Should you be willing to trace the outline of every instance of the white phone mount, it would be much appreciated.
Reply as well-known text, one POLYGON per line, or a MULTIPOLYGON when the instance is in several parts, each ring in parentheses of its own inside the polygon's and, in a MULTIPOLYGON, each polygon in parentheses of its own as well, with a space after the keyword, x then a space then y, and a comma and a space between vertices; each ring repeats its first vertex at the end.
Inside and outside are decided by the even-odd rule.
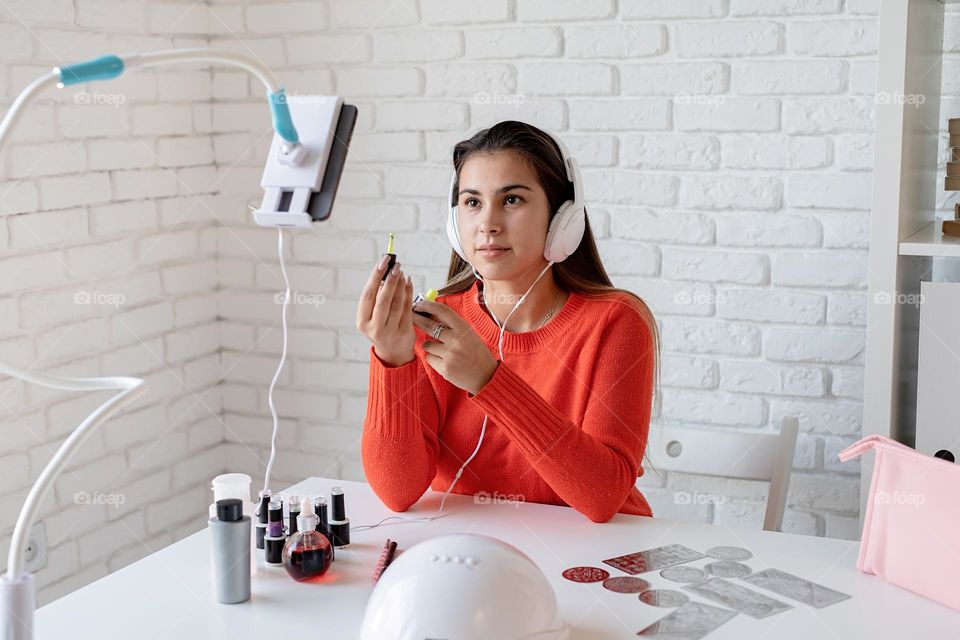
POLYGON ((288 105, 299 136, 299 144, 292 145, 275 133, 261 181, 264 192, 259 209, 254 211, 254 220, 259 226, 309 228, 315 220, 309 210, 312 196, 320 192, 334 142, 343 102, 339 96, 326 96, 312 95, 288 97, 288 105))

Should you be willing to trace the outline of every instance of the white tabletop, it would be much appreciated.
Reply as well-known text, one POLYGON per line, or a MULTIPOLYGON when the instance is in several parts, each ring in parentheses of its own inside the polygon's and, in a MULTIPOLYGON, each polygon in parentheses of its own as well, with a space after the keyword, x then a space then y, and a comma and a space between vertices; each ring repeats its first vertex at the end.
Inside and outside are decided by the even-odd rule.
MULTIPOLYGON (((759 620, 740 614, 706 637, 710 640, 741 638, 805 639, 816 638, 957 638, 960 631, 960 613, 857 571, 858 542, 741 529, 619 514, 607 523, 595 524, 570 508, 536 504, 476 504, 471 496, 450 495, 445 508, 448 515, 428 523, 401 523, 353 533, 351 546, 336 551, 336 560, 324 583, 299 584, 288 577, 283 568, 262 566, 253 580, 251 601, 236 605, 218 605, 212 591, 208 532, 201 531, 41 608, 36 615, 36 637, 40 640, 96 633, 101 638, 137 637, 142 638, 296 638, 312 627, 316 638, 356 638, 371 588, 371 575, 386 537, 398 541, 400 551, 426 539, 447 533, 470 532, 495 536, 521 549, 538 564, 554 587, 564 621, 574 627, 570 639, 627 638, 673 610, 643 604, 636 596, 609 592, 599 584, 576 584, 561 577, 563 569, 580 565, 609 568, 611 575, 626 575, 601 563, 604 559, 676 542, 702 552, 715 545, 748 547, 755 555, 745 563, 754 569, 777 568, 851 595, 851 599, 820 609, 767 593, 794 608, 759 620)), ((328 495, 331 486, 344 486, 348 516, 354 526, 371 524, 392 513, 381 504, 367 484, 311 477, 284 493, 328 495)), ((433 515, 438 507, 441 494, 429 492, 406 514, 433 515)), ((640 575, 657 587, 684 589, 651 572, 640 575)), ((692 600, 711 603, 687 591, 692 600)), ((708 559, 688 564, 702 567, 708 559)))

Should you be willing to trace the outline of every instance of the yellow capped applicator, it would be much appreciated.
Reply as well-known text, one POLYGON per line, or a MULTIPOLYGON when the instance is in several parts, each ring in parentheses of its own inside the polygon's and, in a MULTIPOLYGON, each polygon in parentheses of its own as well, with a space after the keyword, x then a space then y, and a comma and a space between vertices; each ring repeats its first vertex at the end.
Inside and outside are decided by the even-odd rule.
POLYGON ((396 262, 396 255, 394 252, 394 242, 395 234, 391 232, 389 236, 387 251, 386 253, 389 257, 389 261, 387 267, 381 280, 382 283, 389 274, 396 262))
MULTIPOLYGON (((438 295, 438 291, 432 288, 424 295, 419 293, 415 298, 413 302, 413 306, 416 306, 417 303, 424 299, 431 301, 435 301, 438 295)), ((414 312, 422 316, 429 317, 428 313, 414 310, 414 312)))

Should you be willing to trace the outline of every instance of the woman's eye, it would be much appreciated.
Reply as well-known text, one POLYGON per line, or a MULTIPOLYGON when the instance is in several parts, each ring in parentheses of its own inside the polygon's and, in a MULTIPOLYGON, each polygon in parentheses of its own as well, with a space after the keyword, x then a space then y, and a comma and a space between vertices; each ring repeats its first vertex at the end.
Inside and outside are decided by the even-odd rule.
POLYGON ((517 195, 510 195, 506 197, 506 201, 510 204, 518 204, 524 200, 519 196, 517 195))
POLYGON ((478 206, 479 202, 476 198, 470 198, 465 201, 465 204, 469 207, 473 207, 478 206))

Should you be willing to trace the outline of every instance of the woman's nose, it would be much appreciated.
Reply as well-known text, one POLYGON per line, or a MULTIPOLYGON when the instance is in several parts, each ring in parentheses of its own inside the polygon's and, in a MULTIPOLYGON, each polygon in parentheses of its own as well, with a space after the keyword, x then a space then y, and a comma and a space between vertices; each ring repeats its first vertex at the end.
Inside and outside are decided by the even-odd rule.
POLYGON ((481 217, 479 225, 479 231, 482 233, 498 233, 501 229, 501 223, 499 219, 499 214, 488 209, 481 217))

